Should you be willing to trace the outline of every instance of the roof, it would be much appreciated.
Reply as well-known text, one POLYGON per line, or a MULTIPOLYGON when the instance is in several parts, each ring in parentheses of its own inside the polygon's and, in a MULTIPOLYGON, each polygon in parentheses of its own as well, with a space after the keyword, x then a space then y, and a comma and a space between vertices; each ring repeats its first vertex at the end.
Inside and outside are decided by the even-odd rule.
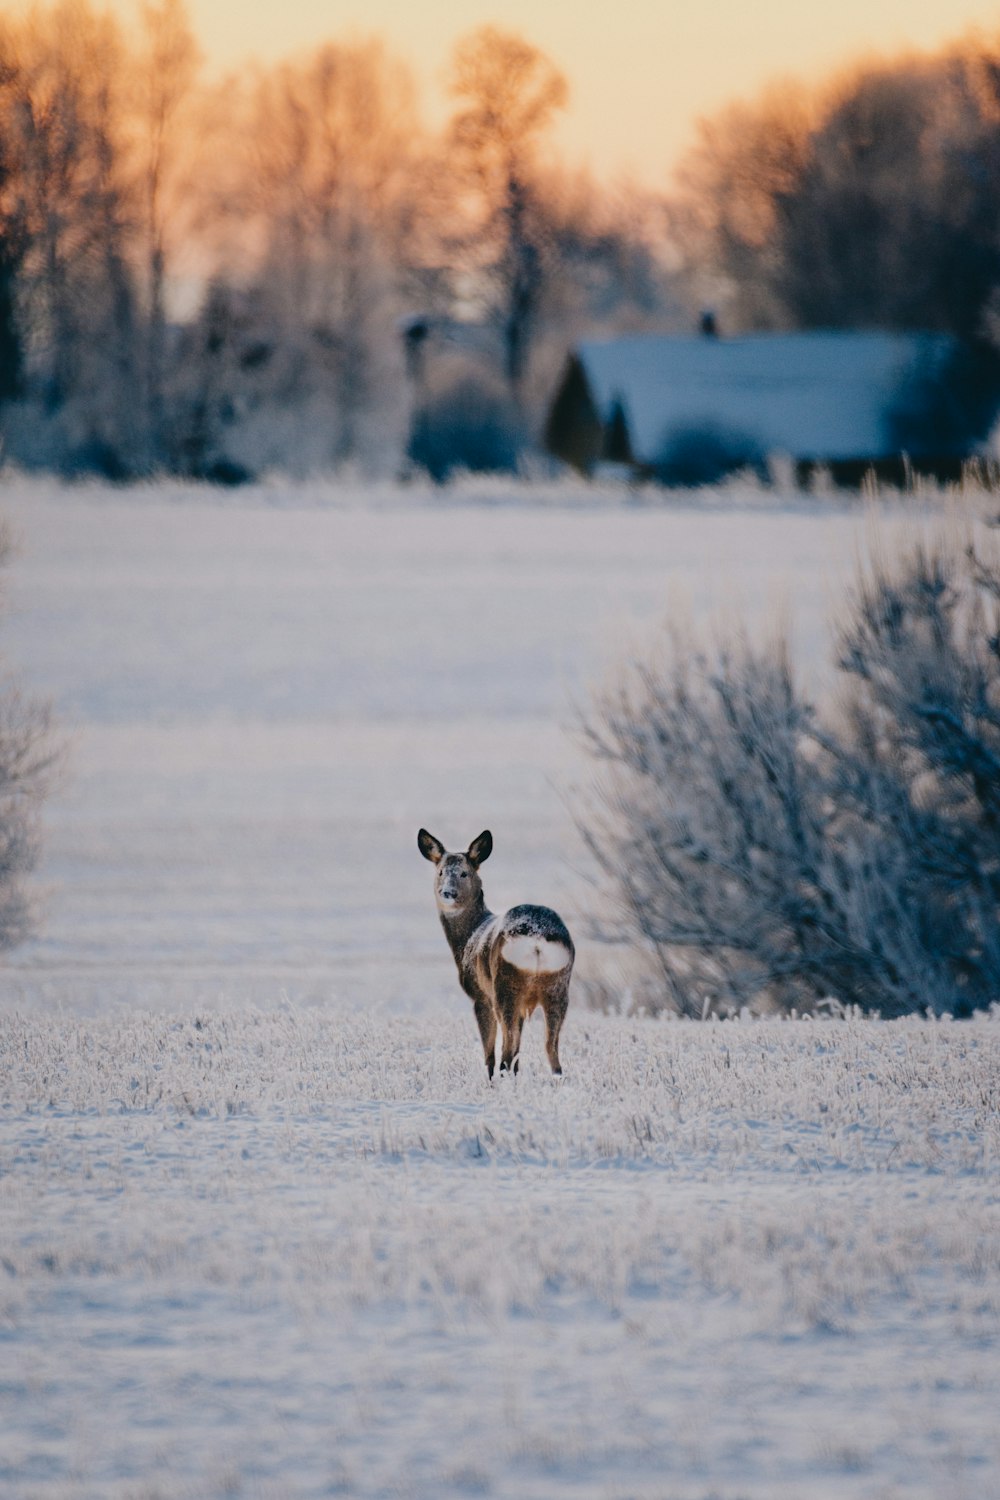
POLYGON ((912 377, 932 377, 943 368, 956 346, 946 335, 828 332, 758 334, 725 338, 647 335, 581 343, 576 350, 601 421, 607 423, 619 403, 627 421, 633 457, 641 462, 655 462, 676 435, 707 429, 747 438, 761 454, 779 452, 820 461, 889 455, 899 448, 893 437, 892 410, 912 377))

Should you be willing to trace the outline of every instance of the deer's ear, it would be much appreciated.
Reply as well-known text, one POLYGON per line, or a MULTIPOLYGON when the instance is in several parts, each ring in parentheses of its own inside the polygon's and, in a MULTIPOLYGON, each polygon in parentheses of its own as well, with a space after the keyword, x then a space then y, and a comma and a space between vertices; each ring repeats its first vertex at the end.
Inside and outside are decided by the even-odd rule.
POLYGON ((436 864, 440 862, 446 852, 444 846, 426 830, 421 828, 418 833, 418 847, 424 858, 436 864))
POLYGON ((485 830, 471 843, 467 852, 467 857, 474 868, 478 868, 490 855, 493 845, 492 835, 489 830, 485 830))

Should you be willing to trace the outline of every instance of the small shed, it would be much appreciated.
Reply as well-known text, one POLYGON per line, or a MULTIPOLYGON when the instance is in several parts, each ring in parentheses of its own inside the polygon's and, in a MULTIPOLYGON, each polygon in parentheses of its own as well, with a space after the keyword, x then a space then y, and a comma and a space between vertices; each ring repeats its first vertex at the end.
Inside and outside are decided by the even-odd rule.
POLYGON ((743 335, 738 337, 645 335, 582 343, 569 355, 550 407, 545 433, 548 451, 587 475, 606 461, 677 484, 707 483, 743 466, 763 469, 773 455, 791 458, 800 474, 823 466, 840 482, 858 482, 870 467, 890 478, 907 464, 945 477, 957 473, 993 425, 1000 402, 995 358, 984 360, 945 335, 823 331, 743 335))

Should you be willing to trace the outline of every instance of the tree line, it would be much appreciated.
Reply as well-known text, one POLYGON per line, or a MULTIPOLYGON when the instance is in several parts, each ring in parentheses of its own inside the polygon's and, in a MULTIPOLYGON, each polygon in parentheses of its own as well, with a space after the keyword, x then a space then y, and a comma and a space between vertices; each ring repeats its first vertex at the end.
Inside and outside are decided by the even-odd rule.
POLYGON ((566 81, 545 55, 518 37, 486 26, 461 41, 452 62, 453 119, 437 138, 422 127, 409 70, 378 41, 329 42, 304 57, 250 70, 214 85, 202 80, 199 50, 181 0, 151 0, 132 33, 82 0, 62 0, 0 23, 0 392, 7 452, 18 461, 124 477, 163 470, 221 478, 271 466, 326 467, 345 462, 398 464, 414 394, 429 407, 450 389, 474 395, 491 419, 529 428, 545 338, 555 330, 656 324, 672 305, 653 202, 636 191, 603 192, 545 156, 547 129, 566 98, 566 81))
POLYGON ((975 36, 940 53, 855 69, 813 93, 793 83, 771 87, 755 102, 734 104, 698 126, 696 142, 682 163, 673 209, 673 230, 706 289, 722 298, 728 317, 745 327, 928 329, 972 339, 995 337, 1000 307, 1000 44, 975 36))
POLYGON ((7 457, 22 464, 125 478, 161 472, 232 481, 271 468, 306 471, 348 464, 398 473, 406 454, 440 476, 454 466, 509 467, 532 441, 565 348, 582 334, 689 329, 700 306, 716 305, 722 329, 865 326, 939 329, 990 341, 1000 326, 1000 49, 979 39, 932 57, 868 67, 813 95, 789 86, 705 120, 670 192, 599 184, 553 157, 549 132, 569 93, 557 65, 521 37, 487 25, 462 38, 451 61, 452 117, 436 135, 423 126, 409 69, 379 41, 330 41, 306 55, 209 82, 182 0, 148 0, 131 31, 84 0, 60 0, 0 21, 0 420, 7 457))

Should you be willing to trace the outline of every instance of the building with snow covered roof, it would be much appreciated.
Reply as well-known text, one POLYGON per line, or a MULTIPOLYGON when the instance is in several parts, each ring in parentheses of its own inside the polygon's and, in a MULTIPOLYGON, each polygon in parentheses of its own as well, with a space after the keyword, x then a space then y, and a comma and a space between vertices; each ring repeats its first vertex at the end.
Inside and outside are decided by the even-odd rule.
POLYGON ((998 359, 990 350, 973 350, 944 335, 824 331, 756 334, 722 338, 646 335, 580 343, 568 358, 549 410, 544 439, 550 452, 587 475, 606 461, 676 484, 706 483, 743 466, 762 469, 777 454, 792 460, 800 474, 826 468, 838 482, 857 483, 869 468, 886 477, 901 476, 906 465, 944 477, 955 475, 986 438, 1000 409, 998 359))

